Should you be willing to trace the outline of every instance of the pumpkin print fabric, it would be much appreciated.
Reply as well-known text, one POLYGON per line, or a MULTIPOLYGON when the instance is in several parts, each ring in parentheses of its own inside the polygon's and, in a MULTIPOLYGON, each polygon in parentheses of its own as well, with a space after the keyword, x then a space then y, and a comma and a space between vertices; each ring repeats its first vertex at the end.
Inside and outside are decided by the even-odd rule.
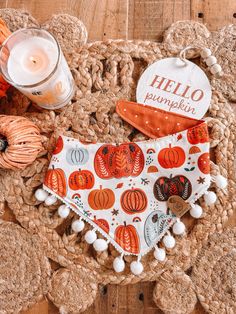
POLYGON ((177 195, 189 203, 193 203, 206 192, 210 184, 209 163, 209 142, 206 123, 202 121, 194 122, 194 127, 156 139, 134 143, 123 143, 119 145, 99 143, 93 144, 82 143, 75 139, 63 136, 59 137, 57 145, 44 181, 44 188, 59 198, 80 216, 89 223, 115 246, 118 251, 125 254, 144 255, 154 247, 176 220, 176 216, 167 208, 167 201, 170 196, 177 195))

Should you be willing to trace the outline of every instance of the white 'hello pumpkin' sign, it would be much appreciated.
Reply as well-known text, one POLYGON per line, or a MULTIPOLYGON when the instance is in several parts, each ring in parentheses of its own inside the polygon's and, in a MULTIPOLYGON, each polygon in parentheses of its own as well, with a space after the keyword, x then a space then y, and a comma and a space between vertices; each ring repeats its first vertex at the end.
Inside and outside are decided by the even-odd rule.
POLYGON ((201 69, 201 68, 194 63, 187 60, 183 61, 179 58, 167 58, 155 62, 144 71, 139 80, 136 92, 137 103, 148 105, 179 114, 197 119, 199 119, 203 117, 209 107, 212 93, 210 83, 205 73, 201 69))

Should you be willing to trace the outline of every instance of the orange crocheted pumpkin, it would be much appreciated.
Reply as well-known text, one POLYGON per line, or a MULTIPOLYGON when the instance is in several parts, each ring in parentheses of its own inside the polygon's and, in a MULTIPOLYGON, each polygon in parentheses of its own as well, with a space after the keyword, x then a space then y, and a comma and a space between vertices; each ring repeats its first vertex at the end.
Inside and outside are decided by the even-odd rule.
POLYGON ((15 170, 20 169, 24 169, 28 165, 32 163, 37 157, 38 153, 41 151, 42 147, 40 132, 37 126, 27 118, 23 117, 16 116, 0 115, 0 168, 7 169, 15 170))

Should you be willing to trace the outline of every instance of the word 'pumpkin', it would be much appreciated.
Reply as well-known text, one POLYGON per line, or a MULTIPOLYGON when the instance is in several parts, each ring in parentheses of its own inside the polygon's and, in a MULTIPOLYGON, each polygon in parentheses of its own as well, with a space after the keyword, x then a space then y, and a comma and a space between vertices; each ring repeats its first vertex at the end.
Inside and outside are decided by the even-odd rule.
POLYGON ((122 144, 118 146, 107 144, 101 146, 96 153, 94 160, 94 166, 96 173, 99 177, 103 179, 118 178, 132 176, 136 177, 141 173, 144 167, 144 157, 143 153, 141 149, 137 144, 133 143, 128 143, 126 144, 122 144))
POLYGON ((65 174, 63 170, 59 168, 52 168, 54 169, 49 169, 46 173, 44 184, 50 189, 57 194, 62 197, 66 196, 67 190, 66 183, 66 179, 65 174))
POLYGON ((127 252, 135 254, 138 254, 140 250, 140 243, 138 235, 136 230, 134 226, 132 225, 126 225, 126 222, 124 222, 124 225, 121 225, 116 228, 115 233, 115 241, 127 252))
POLYGON ((205 174, 209 174, 210 172, 210 157, 209 153, 203 153, 203 154, 199 156, 198 161, 198 166, 201 172, 205 174))
POLYGON ((176 168, 181 167, 184 163, 186 158, 184 150, 180 147, 179 146, 171 147, 171 145, 170 143, 168 148, 164 148, 159 152, 158 157, 158 161, 161 166, 162 167, 166 169, 171 168, 176 168))
POLYGON ((202 124, 192 128, 188 129, 187 134, 187 138, 190 144, 195 144, 208 142, 209 140, 209 138, 207 126, 205 123, 202 123, 202 124))
POLYGON ((157 179, 154 185, 153 191, 155 198, 159 201, 167 201, 169 197, 173 195, 177 195, 186 200, 189 198, 192 192, 192 187, 191 183, 188 178, 182 175, 178 175, 173 177, 171 174, 170 178, 166 177, 161 177, 157 179))
POLYGON ((56 146, 53 152, 54 156, 56 154, 59 154, 62 150, 64 146, 63 139, 60 135, 57 141, 56 146))
POLYGON ((96 189, 90 192, 88 196, 88 202, 91 208, 95 210, 102 210, 111 208, 114 205, 115 201, 115 196, 114 192, 110 189, 107 188, 103 189, 102 190, 102 186, 100 184, 100 189, 96 189))
POLYGON ((69 177, 68 183, 69 181, 69 187, 73 190, 82 190, 89 189, 93 188, 95 180, 94 181, 94 177, 91 171, 87 170, 81 170, 77 171, 74 171, 69 177))
POLYGON ((147 202, 148 204, 147 197, 144 191, 138 188, 135 189, 133 188, 123 192, 120 199, 120 203, 123 210, 128 214, 135 214, 143 212, 147 207, 147 202))
POLYGON ((83 165, 88 161, 89 157, 89 155, 88 150, 82 147, 81 148, 77 147, 76 148, 72 148, 67 151, 66 158, 67 162, 71 165, 83 165))

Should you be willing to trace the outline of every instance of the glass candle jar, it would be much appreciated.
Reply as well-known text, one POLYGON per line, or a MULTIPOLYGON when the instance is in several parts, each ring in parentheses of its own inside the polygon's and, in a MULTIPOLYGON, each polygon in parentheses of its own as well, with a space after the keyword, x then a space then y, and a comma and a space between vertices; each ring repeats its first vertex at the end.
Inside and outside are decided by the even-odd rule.
POLYGON ((38 28, 21 29, 11 34, 3 43, 0 52, 0 69, 4 79, 20 91, 38 105, 43 108, 50 109, 57 109, 63 107, 70 101, 74 94, 75 89, 74 81, 66 60, 56 39, 48 31, 38 28))

